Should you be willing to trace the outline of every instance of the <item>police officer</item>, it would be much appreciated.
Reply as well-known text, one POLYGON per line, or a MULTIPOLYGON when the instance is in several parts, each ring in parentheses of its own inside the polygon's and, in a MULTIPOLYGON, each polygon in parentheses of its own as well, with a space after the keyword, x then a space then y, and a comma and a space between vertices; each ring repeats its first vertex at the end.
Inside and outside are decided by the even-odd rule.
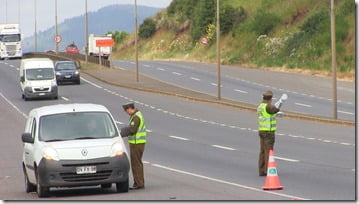
POLYGON ((259 127, 258 129, 260 140, 260 149, 258 165, 259 169, 259 176, 266 176, 267 172, 267 166, 269 154, 270 149, 274 150, 273 149, 275 141, 275 134, 277 121, 276 120, 276 114, 280 111, 279 108, 281 104, 277 106, 272 104, 272 99, 273 95, 272 91, 267 91, 263 93, 263 101, 259 105, 257 109, 258 123, 259 127))
POLYGON ((144 175, 142 159, 143 153, 144 152, 147 135, 145 122, 142 114, 139 110, 135 108, 134 103, 129 103, 122 106, 124 110, 130 117, 128 126, 121 129, 121 133, 122 137, 128 136, 128 139, 130 150, 131 167, 134 180, 133 187, 129 188, 132 190, 135 190, 144 188, 144 175))

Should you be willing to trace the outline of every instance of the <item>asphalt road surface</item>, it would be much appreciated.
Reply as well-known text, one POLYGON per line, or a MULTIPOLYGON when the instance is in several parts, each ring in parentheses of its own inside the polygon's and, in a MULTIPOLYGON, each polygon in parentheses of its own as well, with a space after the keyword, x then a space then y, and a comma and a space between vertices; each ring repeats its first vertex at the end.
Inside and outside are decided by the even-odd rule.
MULTIPOLYGON (((332 86, 331 78, 311 76, 278 72, 271 72, 267 70, 249 69, 227 66, 221 66, 221 97, 251 104, 257 104, 261 99, 261 95, 264 91, 269 89, 274 92, 274 97, 278 100, 283 93, 288 93, 289 99, 282 109, 297 112, 329 117, 333 117, 332 86)), ((216 65, 190 62, 146 61, 139 61, 139 70, 141 74, 145 74, 154 78, 170 83, 216 96, 217 96, 217 74, 216 65)), ((337 91, 338 95, 337 106, 338 119, 355 120, 355 96, 354 83, 338 81, 337 91)), ((134 61, 113 61, 114 66, 120 67, 127 70, 135 71, 134 61)))
MULTIPOLYGON (((68 189, 52 189, 49 199, 58 200, 293 200, 302 199, 325 200, 356 200, 355 127, 302 121, 283 118, 278 118, 278 128, 274 152, 281 184, 284 186, 284 190, 264 191, 260 188, 265 184, 265 177, 259 177, 257 167, 259 144, 256 116, 253 112, 185 100, 179 98, 141 92, 110 86, 83 74, 80 85, 59 85, 59 100, 33 100, 25 102, 21 98, 19 83, 19 60, 0 61, 0 124, 2 141, 0 145, 1 164, 0 173, 0 199, 5 200, 38 200, 36 193, 26 194, 24 188, 24 179, 21 168, 22 144, 20 136, 24 129, 26 116, 31 109, 46 105, 64 103, 93 103, 105 105, 115 117, 118 126, 121 127, 128 122, 128 117, 123 111, 121 105, 131 101, 143 112, 149 133, 144 155, 145 181, 146 189, 124 193, 115 193, 115 186, 106 190, 95 187, 68 189)), ((129 183, 132 185, 132 174, 129 183)))

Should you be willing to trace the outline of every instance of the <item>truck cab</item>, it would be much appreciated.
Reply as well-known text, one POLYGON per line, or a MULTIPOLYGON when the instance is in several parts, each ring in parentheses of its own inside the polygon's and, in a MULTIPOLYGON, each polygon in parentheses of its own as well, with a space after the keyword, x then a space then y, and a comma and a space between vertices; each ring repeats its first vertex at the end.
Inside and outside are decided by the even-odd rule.
POLYGON ((7 59, 16 58, 21 59, 22 57, 21 39, 21 35, 19 27, 19 24, 0 24, 0 60, 3 59, 7 59))

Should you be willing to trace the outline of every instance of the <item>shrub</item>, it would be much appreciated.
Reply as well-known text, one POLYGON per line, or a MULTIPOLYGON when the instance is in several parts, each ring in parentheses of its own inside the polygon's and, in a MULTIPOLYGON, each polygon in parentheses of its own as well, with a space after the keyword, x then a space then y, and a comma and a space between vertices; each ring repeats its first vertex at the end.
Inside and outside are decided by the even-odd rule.
POLYGON ((274 14, 268 13, 262 10, 259 10, 254 17, 254 18, 249 26, 251 31, 255 33, 259 36, 260 35, 268 35, 271 30, 279 23, 280 23, 280 18, 274 14))
POLYGON ((140 25, 139 32, 139 36, 142 38, 148 38, 150 37, 155 33, 156 29, 156 24, 154 20, 150 18, 146 18, 148 19, 145 19, 143 23, 140 25))

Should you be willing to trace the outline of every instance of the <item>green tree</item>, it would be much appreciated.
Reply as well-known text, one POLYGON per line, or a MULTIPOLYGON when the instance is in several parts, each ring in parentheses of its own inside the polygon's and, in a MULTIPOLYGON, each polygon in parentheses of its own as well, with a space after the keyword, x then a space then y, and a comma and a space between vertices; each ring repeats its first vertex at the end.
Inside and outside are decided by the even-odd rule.
POLYGON ((155 33, 156 29, 156 23, 152 18, 148 18, 146 19, 145 19, 143 23, 140 25, 139 30, 139 36, 142 38, 148 38, 150 37, 155 33))

